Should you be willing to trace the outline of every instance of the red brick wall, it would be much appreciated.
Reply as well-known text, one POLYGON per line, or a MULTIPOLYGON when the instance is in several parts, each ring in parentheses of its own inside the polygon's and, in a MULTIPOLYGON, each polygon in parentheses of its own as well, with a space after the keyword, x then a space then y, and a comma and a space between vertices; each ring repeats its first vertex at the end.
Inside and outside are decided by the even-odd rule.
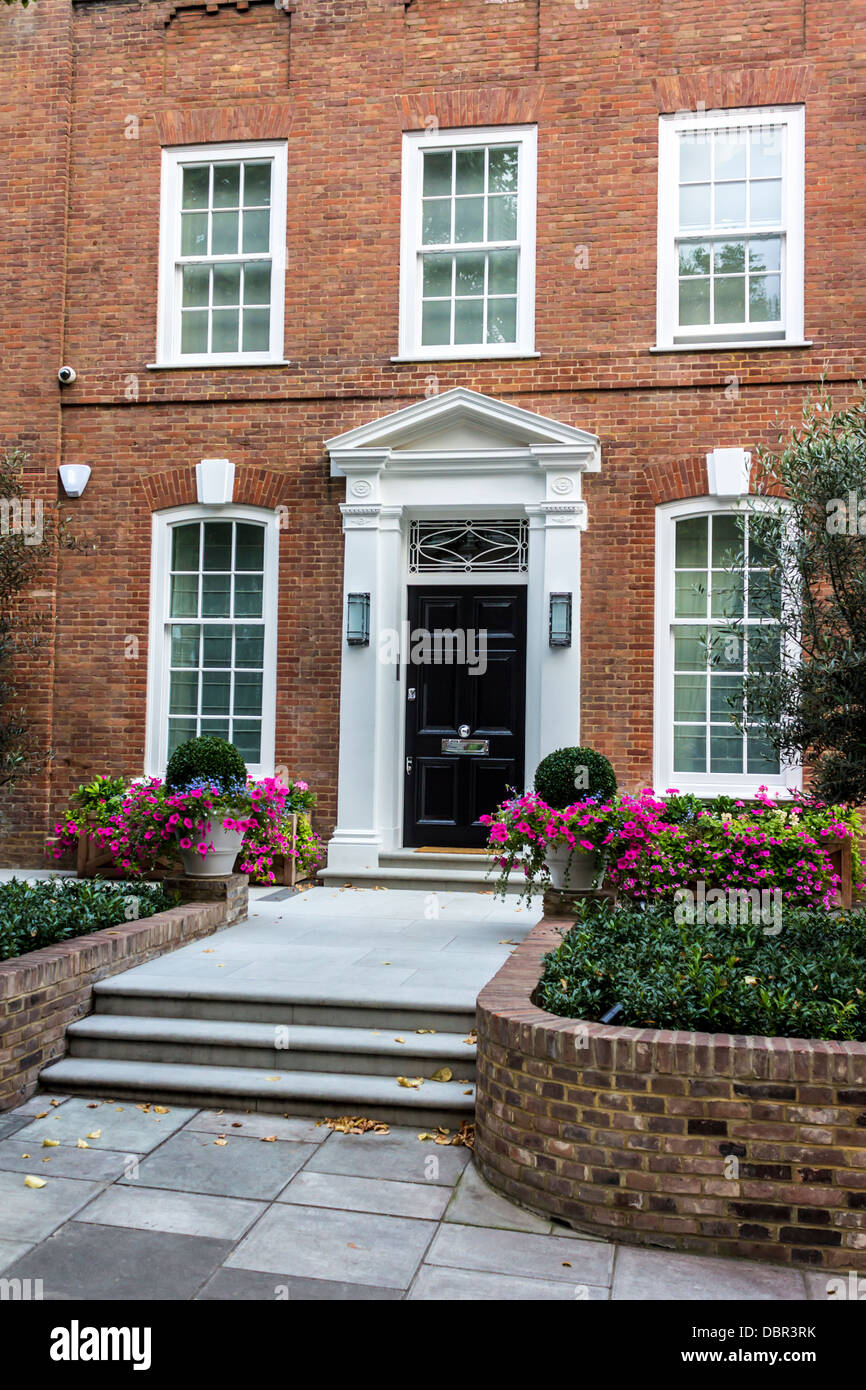
POLYGON ((842 1270, 866 1270, 866 1044, 744 1037, 606 1026, 556 1017, 531 1004, 545 952, 556 948, 569 921, 547 919, 533 930, 479 996, 476 1158, 483 1174, 496 1187, 533 1210, 562 1219, 577 1229, 630 1242, 842 1270))
POLYGON ((15 157, 3 165, 14 217, 0 221, 9 280, 0 307, 0 335, 12 364, 0 378, 1 442, 29 442, 39 483, 54 496, 57 460, 89 462, 94 474, 84 498, 69 505, 83 549, 62 554, 55 641, 22 673, 40 730, 55 749, 51 777, 24 789, 0 852, 7 862, 36 857, 49 812, 86 773, 142 770, 151 507, 186 499, 170 490, 202 456, 230 456, 238 466, 279 475, 292 527, 282 538, 277 760, 308 778, 320 795, 319 827, 326 833, 335 813, 342 547, 337 508, 342 487, 329 479, 323 439, 423 397, 431 374, 443 390, 462 384, 598 432, 603 442, 603 472, 586 483, 590 525, 584 543, 582 736, 612 757, 622 784, 640 786, 651 774, 653 506, 660 500, 704 491, 703 456, 714 445, 772 443, 824 371, 840 399, 863 374, 864 264, 858 201, 864 178, 851 17, 827 1, 776 0, 757 11, 735 1, 668 0, 655 8, 623 0, 578 9, 570 0, 332 0, 295 0, 291 15, 264 3, 172 6, 165 0, 41 0, 37 8, 0 7, 0 41, 10 57, 1 116, 15 157), (710 107, 782 100, 806 103, 806 332, 812 348, 651 355, 655 335, 657 124, 659 112, 703 101, 710 107), (433 115, 441 125, 533 121, 539 126, 537 360, 416 365, 391 362, 397 350, 401 134, 433 115), (275 135, 289 138, 286 313, 286 368, 154 371, 161 141, 275 135), (61 359, 74 364, 79 380, 60 394, 54 376, 61 359), (138 658, 125 658, 124 638, 138 636, 138 658), (575 269, 576 248, 588 248, 588 267, 575 269))

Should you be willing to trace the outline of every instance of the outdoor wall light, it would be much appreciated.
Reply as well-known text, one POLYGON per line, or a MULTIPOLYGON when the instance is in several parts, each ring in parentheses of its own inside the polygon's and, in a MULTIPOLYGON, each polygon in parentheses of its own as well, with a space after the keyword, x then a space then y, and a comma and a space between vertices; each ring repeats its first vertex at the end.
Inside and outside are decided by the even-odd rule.
POLYGON ((549 646, 554 647, 570 647, 572 642, 572 595, 569 591, 562 593, 551 593, 549 601, 549 646))
POLYGON ((346 640, 349 645, 364 646, 369 645, 370 633, 370 593, 349 593, 347 597, 347 617, 346 640))
POLYGON ((91 467, 83 464, 66 464, 59 467, 58 471, 66 495, 71 498, 81 497, 91 476, 91 467))

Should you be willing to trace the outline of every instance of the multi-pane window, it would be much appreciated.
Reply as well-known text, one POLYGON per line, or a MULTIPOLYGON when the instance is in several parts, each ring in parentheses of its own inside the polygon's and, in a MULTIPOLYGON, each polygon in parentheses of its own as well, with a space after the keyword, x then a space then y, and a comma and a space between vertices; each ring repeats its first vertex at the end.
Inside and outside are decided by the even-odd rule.
POLYGON ((166 363, 195 364, 278 360, 282 353, 282 310, 285 255, 285 145, 206 147, 190 152, 165 151, 162 289, 160 343, 166 363))
POLYGON ((778 555, 768 554, 750 535, 749 522, 726 512, 680 518, 674 525, 674 579, 670 650, 673 667, 672 702, 673 740, 671 774, 689 776, 779 778, 779 760, 761 727, 749 723, 743 695, 743 678, 751 666, 770 672, 780 666, 778 555))
POLYGON ((178 523, 171 532, 168 614, 169 670, 168 709, 168 756, 179 743, 200 734, 214 734, 233 742, 250 765, 261 762, 266 629, 265 618, 265 526, 257 523, 215 520, 178 523))
POLYGON ((734 113, 715 118, 663 118, 660 158, 660 342, 668 345, 736 341, 786 341, 802 335, 802 118, 797 108, 776 114, 734 113))
POLYGON ((518 129, 510 132, 466 131, 406 137, 403 222, 403 301, 401 317, 401 350, 404 355, 426 356, 489 355, 533 350, 535 130, 518 129))

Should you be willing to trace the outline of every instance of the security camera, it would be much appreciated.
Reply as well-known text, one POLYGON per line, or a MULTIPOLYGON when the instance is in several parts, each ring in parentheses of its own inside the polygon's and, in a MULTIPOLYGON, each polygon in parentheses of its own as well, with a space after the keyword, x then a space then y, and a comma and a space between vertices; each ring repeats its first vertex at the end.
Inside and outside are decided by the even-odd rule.
POLYGON ((61 385, 65 385, 73 383, 76 379, 76 373, 73 367, 66 365, 62 365, 58 371, 58 380, 61 385))

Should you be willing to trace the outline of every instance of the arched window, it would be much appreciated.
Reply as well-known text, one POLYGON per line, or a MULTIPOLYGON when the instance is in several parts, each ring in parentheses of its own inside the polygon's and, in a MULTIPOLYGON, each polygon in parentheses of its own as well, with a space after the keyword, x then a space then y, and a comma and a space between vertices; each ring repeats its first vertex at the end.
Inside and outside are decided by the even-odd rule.
POLYGON ((227 739, 237 746, 252 773, 272 773, 274 750, 276 563, 277 515, 252 508, 190 507, 155 516, 147 767, 150 775, 161 775, 175 746, 194 736, 211 733, 227 739))
POLYGON ((655 789, 671 787, 707 794, 752 795, 760 785, 784 789, 799 784, 799 770, 783 767, 761 724, 749 720, 743 693, 743 676, 757 665, 768 671, 781 664, 776 567, 779 555, 767 553, 751 534, 747 510, 715 499, 693 499, 657 509, 656 546, 655 789))

